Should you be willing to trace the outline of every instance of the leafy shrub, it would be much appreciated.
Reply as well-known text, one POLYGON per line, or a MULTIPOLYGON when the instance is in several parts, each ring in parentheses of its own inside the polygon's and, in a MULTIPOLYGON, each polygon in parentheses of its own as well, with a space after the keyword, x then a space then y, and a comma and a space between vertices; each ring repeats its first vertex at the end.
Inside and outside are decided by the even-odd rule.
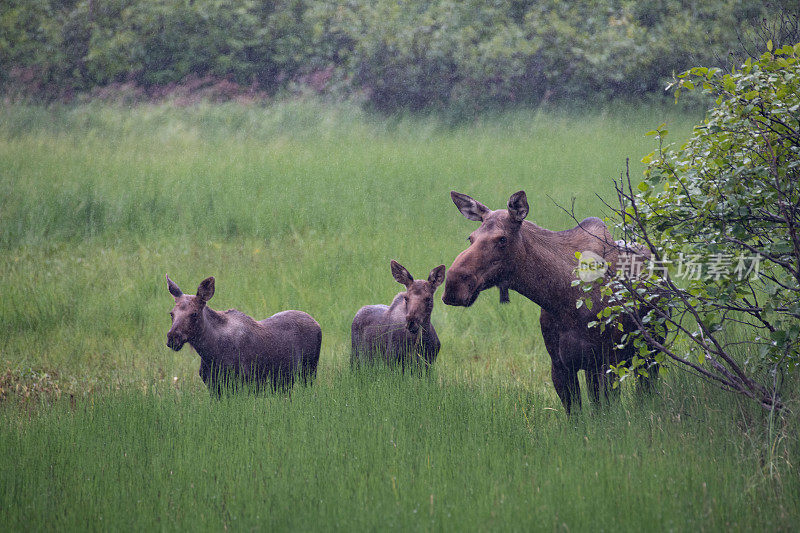
POLYGON ((770 41, 767 52, 755 61, 748 59, 742 67, 728 74, 713 68, 697 67, 680 74, 672 84, 677 98, 684 90, 702 90, 716 97, 716 104, 682 147, 662 145, 667 133, 662 127, 652 132, 661 142, 658 150, 645 157, 645 180, 636 188, 619 186, 621 229, 627 237, 645 242, 659 261, 650 275, 638 280, 620 275, 605 290, 613 304, 601 318, 607 325, 626 313, 644 330, 639 341, 643 356, 653 349, 709 379, 771 407, 781 406, 778 394, 781 373, 800 367, 800 43, 774 50, 770 41), (752 374, 767 368, 769 383, 759 383, 752 374), (652 331, 674 332, 670 343, 659 339, 652 331), (667 266, 678 270, 676 280, 668 274, 667 266), (656 307, 645 315, 643 305, 656 307), (695 263, 690 273, 687 261, 695 263), (744 351, 745 359, 736 356, 744 351))

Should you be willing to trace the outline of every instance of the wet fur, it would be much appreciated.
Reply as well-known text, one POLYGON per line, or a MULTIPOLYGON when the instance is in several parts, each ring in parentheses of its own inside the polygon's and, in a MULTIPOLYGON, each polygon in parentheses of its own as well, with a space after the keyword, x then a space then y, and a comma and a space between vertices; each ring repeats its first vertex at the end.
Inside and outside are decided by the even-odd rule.
MULTIPOLYGON (((551 358, 551 376, 554 387, 568 414, 574 404, 580 405, 580 393, 577 375, 578 370, 585 370, 589 397, 594 402, 599 402, 601 393, 608 398, 610 392, 606 376, 607 365, 631 358, 633 348, 615 349, 622 334, 615 328, 607 328, 605 332, 587 326, 602 308, 602 302, 597 288, 589 294, 594 304, 591 310, 584 306, 576 308, 577 299, 587 296, 580 286, 572 287, 577 263, 575 252, 591 251, 603 257, 614 272, 621 253, 648 254, 646 250, 633 246, 621 246, 613 240, 604 223, 596 217, 586 218, 575 227, 564 231, 550 231, 524 219, 529 208, 523 191, 511 196, 508 210, 492 211, 470 197, 456 193, 450 194, 459 209, 468 219, 482 221, 481 227, 472 234, 470 247, 460 254, 450 268, 443 298, 450 305, 471 305, 481 291, 494 286, 499 287, 502 301, 504 292, 513 289, 542 307, 540 323, 545 346, 551 358), (499 236, 504 236, 508 242, 500 253, 497 244, 499 236)), ((626 331, 631 329, 631 324, 624 324, 626 331)))
POLYGON ((440 349, 440 342, 430 318, 433 306, 432 296, 444 278, 444 265, 432 271, 428 281, 409 280, 408 290, 397 294, 390 305, 368 305, 363 307, 356 313, 351 326, 351 364, 381 361, 391 366, 398 365, 402 368, 412 365, 418 365, 428 368, 434 363, 440 349), (430 294, 431 300, 430 308, 424 311, 416 335, 410 332, 407 325, 408 306, 406 300, 412 290, 417 293, 422 290, 430 294), (431 286, 431 279, 441 269, 441 278, 431 286))
MULTIPOLYGON (((212 392, 221 393, 224 386, 233 386, 244 383, 252 385, 258 389, 268 384, 273 390, 291 388, 297 375, 307 384, 315 378, 321 345, 321 328, 311 316, 303 312, 293 310, 280 312, 259 322, 234 308, 220 313, 197 300, 197 296, 183 295, 176 298, 176 309, 185 306, 202 314, 196 326, 185 339, 195 350, 201 358, 200 376, 212 392)), ((170 341, 173 349, 179 350, 182 345, 180 340, 170 341)), ((167 336, 173 335, 174 324, 167 336)))

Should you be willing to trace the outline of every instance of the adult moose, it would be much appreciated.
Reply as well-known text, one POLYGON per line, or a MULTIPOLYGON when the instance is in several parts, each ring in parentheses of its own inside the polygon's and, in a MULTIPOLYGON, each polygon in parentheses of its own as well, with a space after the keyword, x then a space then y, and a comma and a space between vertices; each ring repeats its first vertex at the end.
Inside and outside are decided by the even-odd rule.
POLYGON ((354 317, 351 328, 351 364, 378 359, 382 359, 391 365, 398 364, 403 368, 416 364, 429 368, 433 363, 440 349, 440 342, 430 319, 433 307, 433 295, 445 278, 445 266, 441 265, 433 269, 426 280, 414 280, 406 268, 392 259, 391 271, 395 280, 406 287, 406 291, 397 294, 390 305, 368 305, 361 308, 354 317))
POLYGON ((206 306, 215 291, 215 281, 212 276, 201 282, 195 295, 187 295, 167 276, 168 289, 176 301, 171 313, 172 325, 167 335, 167 346, 178 352, 187 341, 201 357, 199 374, 210 390, 220 395, 225 385, 251 384, 257 389, 269 382, 273 390, 291 388, 298 373, 304 383, 310 383, 315 376, 321 347, 321 327, 311 316, 303 312, 293 310, 280 312, 259 322, 233 308, 221 313, 206 306))
POLYGON ((470 246, 457 256, 449 270, 442 300, 448 305, 471 306, 481 291, 498 285, 502 294, 508 289, 513 289, 542 307, 540 323, 546 349, 551 357, 551 374, 553 385, 569 415, 573 403, 581 404, 577 372, 584 369, 590 400, 599 402, 601 388, 608 395, 605 371, 609 364, 631 359, 631 348, 616 350, 621 334, 616 328, 608 328, 602 333, 596 328, 587 328, 602 306, 598 289, 590 293, 593 301, 592 309, 576 308, 576 300, 587 295, 580 288, 572 286, 576 266, 575 252, 592 252, 605 260, 615 270, 620 251, 601 219, 592 217, 581 221, 577 227, 563 231, 550 231, 526 220, 529 209, 525 192, 519 191, 511 196, 505 209, 493 211, 467 195, 452 191, 451 198, 462 214, 470 220, 481 222, 481 226, 469 236, 470 246))

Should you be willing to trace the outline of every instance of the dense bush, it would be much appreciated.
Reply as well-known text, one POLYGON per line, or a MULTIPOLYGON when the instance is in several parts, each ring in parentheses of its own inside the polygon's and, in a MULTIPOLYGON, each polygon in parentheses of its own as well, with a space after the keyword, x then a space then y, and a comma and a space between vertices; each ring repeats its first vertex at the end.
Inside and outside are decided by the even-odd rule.
POLYGON ((0 7, 0 80, 7 94, 24 90, 43 98, 62 98, 117 82, 129 82, 148 90, 180 82, 188 77, 225 79, 240 86, 273 92, 305 85, 319 91, 358 94, 380 109, 447 107, 474 108, 566 98, 636 97, 661 91, 671 74, 698 63, 720 66, 755 22, 769 19, 781 11, 756 0, 669 0, 651 1, 615 0, 578 0, 567 4, 553 0, 517 0, 510 2, 391 0, 276 0, 9 0, 0 7))
POLYGON ((744 394, 771 408, 781 406, 779 394, 782 373, 800 367, 800 43, 775 50, 770 41, 767 52, 755 61, 750 59, 727 75, 715 68, 696 67, 681 74, 675 79, 676 97, 683 90, 702 90, 716 97, 716 104, 682 147, 662 145, 667 132, 662 127, 652 133, 662 141, 658 149, 646 157, 645 181, 634 188, 629 181, 618 188, 620 224, 618 229, 627 237, 647 244, 657 261, 643 279, 633 279, 624 272, 604 288, 613 303, 600 314, 601 328, 624 313, 641 327, 643 355, 654 348, 666 357, 731 390, 744 394), (658 336, 648 332, 654 329, 671 334, 658 336), (769 371, 761 384, 759 377, 764 369, 769 371), (647 315, 640 310, 654 307, 647 315))

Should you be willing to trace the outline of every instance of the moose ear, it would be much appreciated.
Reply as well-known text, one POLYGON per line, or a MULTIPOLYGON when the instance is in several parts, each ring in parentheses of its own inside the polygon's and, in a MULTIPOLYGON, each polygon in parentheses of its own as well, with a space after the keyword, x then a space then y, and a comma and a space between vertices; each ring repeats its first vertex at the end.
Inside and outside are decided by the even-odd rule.
POLYGON ((391 264, 391 268, 392 274, 396 281, 403 285, 407 287, 413 282, 413 278, 406 268, 401 265, 392 259, 391 264))
POLYGON ((183 295, 183 293, 179 287, 170 279, 168 275, 166 275, 166 277, 168 285, 168 289, 170 293, 171 294, 176 298, 177 298, 183 295))
POLYGON ((529 210, 526 195, 524 191, 518 191, 509 198, 508 205, 508 211, 512 219, 517 222, 522 222, 528 214, 529 210))
POLYGON ((442 284, 445 278, 445 265, 440 265, 431 271, 429 275, 428 280, 431 285, 433 292, 442 284))
POLYGON ((450 194, 454 203, 461 213, 468 219, 476 221, 482 221, 483 219, 490 211, 487 207, 469 196, 452 190, 450 194))
POLYGON ((201 301, 206 302, 211 299, 214 294, 215 286, 215 280, 213 276, 209 277, 202 281, 198 287, 196 295, 201 301))

